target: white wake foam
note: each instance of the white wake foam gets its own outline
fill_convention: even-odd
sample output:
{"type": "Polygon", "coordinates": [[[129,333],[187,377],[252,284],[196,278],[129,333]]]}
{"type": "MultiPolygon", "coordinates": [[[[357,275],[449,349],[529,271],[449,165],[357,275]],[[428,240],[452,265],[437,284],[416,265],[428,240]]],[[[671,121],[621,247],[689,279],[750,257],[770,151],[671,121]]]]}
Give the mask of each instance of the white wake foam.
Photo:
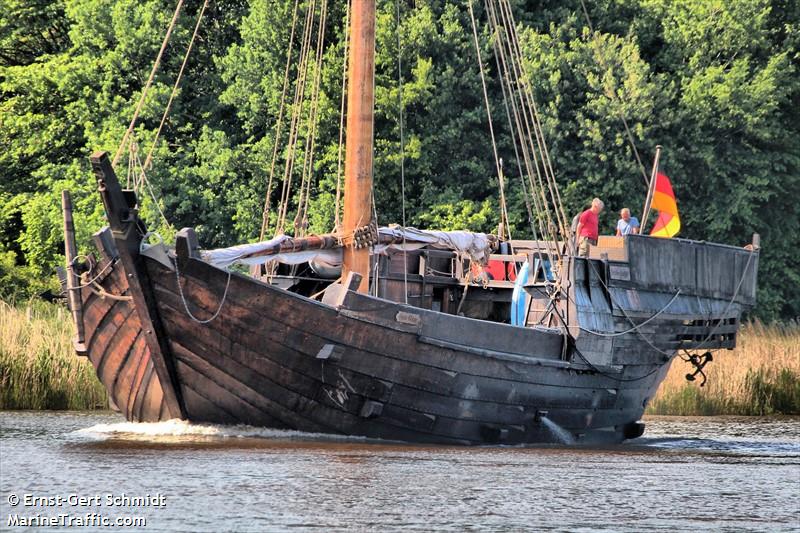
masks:
{"type": "Polygon", "coordinates": [[[138,440],[160,440],[164,438],[176,438],[188,440],[226,439],[233,438],[254,438],[296,440],[355,440],[362,441],[366,439],[327,434],[309,433],[299,431],[263,428],[245,425],[233,425],[199,424],[177,419],[172,419],[167,421],[151,423],[120,422],[107,424],[103,423],[78,430],[77,433],[87,436],[98,438],[128,438],[138,440]]]}

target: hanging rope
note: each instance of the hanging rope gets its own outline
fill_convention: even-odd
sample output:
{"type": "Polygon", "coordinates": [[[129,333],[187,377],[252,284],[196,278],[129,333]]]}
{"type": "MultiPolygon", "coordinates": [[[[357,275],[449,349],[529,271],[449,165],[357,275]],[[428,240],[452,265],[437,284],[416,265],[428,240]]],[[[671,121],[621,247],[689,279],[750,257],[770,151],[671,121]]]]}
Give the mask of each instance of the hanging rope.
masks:
{"type": "Polygon", "coordinates": [[[167,227],[174,231],[174,227],[167,218],[161,207],[160,203],[147,177],[146,172],[139,156],[138,146],[135,141],[135,139],[131,139],[131,152],[134,157],[134,162],[138,170],[138,181],[135,185],[135,190],[140,191],[144,185],[149,194],[162,220],[167,227]]]}
{"type": "Polygon", "coordinates": [[[205,11],[208,6],[209,0],[205,0],[199,12],[192,36],[186,51],[179,71],[166,106],[162,115],[160,123],[155,136],[150,147],[143,166],[143,170],[148,170],[152,162],[152,157],[172,104],[178,92],[184,71],[187,64],[201,24],[205,11]]]}
{"type": "Polygon", "coordinates": [[[736,299],[743,283],[746,278],[746,276],[753,258],[756,252],[755,248],[751,249],[741,277],[736,286],[735,290],[731,299],[726,306],[720,318],[703,341],[702,340],[696,349],[706,348],[704,346],[711,338],[722,323],[736,299]]]}
{"type": "Polygon", "coordinates": [[[541,234],[547,237],[549,255],[557,260],[559,259],[558,233],[552,220],[558,220],[558,215],[551,210],[551,203],[559,210],[560,199],[553,192],[552,184],[556,180],[550,176],[545,159],[547,153],[540,149],[543,144],[543,136],[530,108],[533,101],[531,91],[526,91],[525,84],[526,80],[522,71],[518,48],[512,43],[513,33],[509,29],[510,23],[501,3],[496,1],[487,0],[485,4],[489,22],[495,36],[493,40],[496,59],[500,64],[501,83],[504,87],[504,93],[511,104],[508,115],[512,117],[510,127],[512,131],[516,130],[515,138],[527,172],[534,209],[540,216],[535,217],[541,234]],[[552,198],[547,198],[548,183],[552,198]]]}
{"type": "Polygon", "coordinates": [[[630,378],[622,378],[610,373],[605,372],[596,366],[587,359],[577,347],[573,347],[574,351],[583,362],[585,364],[596,373],[614,380],[618,382],[635,382],[643,380],[653,375],[662,370],[662,366],[657,366],[650,371],[641,376],[630,378]]]}
{"type": "Polygon", "coordinates": [[[500,196],[501,220],[505,226],[509,239],[511,239],[511,232],[508,218],[505,194],[505,185],[496,143],[492,118],[486,83],[477,30],[472,4],[472,0],[468,0],[468,8],[472,26],[475,49],[478,62],[484,100],[488,121],[489,129],[499,186],[500,196]]]}
{"type": "MultiPolygon", "coordinates": [[[[639,328],[644,326],[659,316],[668,309],[681,293],[680,288],[666,305],[665,305],[656,313],[645,320],[635,325],[631,320],[632,327],[627,330],[621,332],[609,333],[595,331],[584,327],[580,327],[581,330],[593,335],[608,338],[618,337],[624,335],[634,332],[638,332],[639,328]]],[[[610,291],[606,285],[600,280],[603,285],[610,294],[610,291]]]]}
{"type": "MultiPolygon", "coordinates": [[[[588,263],[594,271],[598,280],[609,296],[614,307],[619,308],[632,327],[626,333],[635,331],[652,349],[666,356],[672,357],[676,351],[669,352],[659,348],[645,335],[638,328],[652,320],[663,312],[668,308],[681,292],[680,290],[676,294],[664,308],[644,322],[637,325],[627,313],[624,307],[615,300],[612,292],[603,280],[592,261],[588,263]]],[[[737,297],[743,283],[746,278],[755,251],[751,250],[739,281],[738,282],[731,298],[728,302],[717,323],[710,331],[706,338],[697,345],[694,349],[708,349],[705,345],[711,338],[723,322],[730,309],[737,297]]],[[[621,334],[602,334],[584,328],[580,328],[588,333],[601,336],[617,336],[621,334]]]]}
{"type": "Polygon", "coordinates": [[[94,294],[98,296],[102,299],[108,299],[118,301],[131,301],[133,300],[132,296],[128,295],[119,295],[111,293],[105,290],[101,285],[96,282],[92,282],[90,289],[94,294]]]}
{"type": "Polygon", "coordinates": [[[320,23],[318,29],[315,67],[315,76],[313,84],[307,127],[307,135],[304,156],[303,172],[300,189],[300,197],[297,214],[295,220],[295,236],[304,236],[308,225],[308,210],[313,173],[314,152],[316,141],[317,120],[319,104],[320,83],[323,64],[324,37],[327,19],[327,0],[322,0],[321,6],[320,23]]]}
{"type": "MultiPolygon", "coordinates": [[[[611,99],[615,101],[618,115],[624,127],[628,141],[631,147],[645,183],[649,187],[650,180],[637,148],[632,134],[622,109],[621,102],[615,90],[610,91],[611,99]]],[[[593,36],[592,39],[596,58],[604,70],[609,70],[606,62],[600,48],[599,35],[595,33],[586,5],[584,0],[580,0],[584,16],[588,25],[589,29],[593,36]]]]}
{"type": "Polygon", "coordinates": [[[345,40],[342,74],[342,87],[341,92],[340,115],[339,134],[337,154],[337,173],[336,190],[334,212],[334,231],[339,231],[341,224],[340,212],[341,208],[341,186],[344,137],[344,132],[346,105],[347,83],[348,59],[348,54],[350,38],[350,20],[351,0],[346,3],[345,40]]]}
{"type": "Polygon", "coordinates": [[[175,262],[175,274],[179,295],[185,311],[191,320],[201,325],[210,323],[218,317],[223,307],[227,297],[232,275],[231,271],[227,269],[227,279],[224,291],[217,309],[208,319],[202,320],[197,318],[190,310],[186,299],[183,290],[180,280],[180,276],[177,259],[175,262]]]}
{"type": "Polygon", "coordinates": [[[273,150],[263,212],[259,240],[263,240],[269,223],[269,218],[271,202],[271,197],[275,167],[281,136],[281,130],[285,106],[286,94],[288,89],[291,60],[294,38],[296,29],[299,0],[295,0],[293,10],[291,29],[289,43],[287,49],[287,55],[281,96],[278,117],[276,122],[274,139],[273,140],[273,150]]]}
{"type": "MultiPolygon", "coordinates": [[[[406,228],[406,204],[405,181],[405,167],[404,163],[405,155],[404,126],[404,88],[402,74],[402,58],[401,23],[400,0],[396,0],[395,4],[396,10],[396,27],[398,54],[397,66],[398,82],[398,101],[400,148],[400,166],[401,188],[401,211],[402,227],[406,228]]],[[[408,266],[405,231],[403,231],[403,251],[404,295],[404,303],[408,304],[408,266]]]]}
{"type": "Polygon", "coordinates": [[[116,152],[112,161],[112,166],[116,166],[123,149],[129,137],[133,131],[140,112],[153,81],[170,38],[172,32],[175,27],[183,4],[183,0],[179,0],[166,34],[163,40],[162,44],[152,68],[148,79],[136,107],[134,114],[130,123],[116,152]]]}
{"type": "Polygon", "coordinates": [[[298,140],[308,72],[308,65],[313,35],[314,14],[316,9],[316,0],[310,0],[308,7],[301,50],[299,73],[299,78],[295,88],[295,96],[292,111],[292,117],[287,152],[287,157],[285,165],[282,186],[281,200],[276,227],[274,234],[284,233],[289,204],[291,197],[291,186],[295,162],[296,146],[298,140]]]}
{"type": "Polygon", "coordinates": [[[508,0],[499,0],[500,11],[510,38],[509,43],[512,52],[511,57],[518,72],[518,79],[520,83],[521,91],[527,105],[522,110],[528,112],[533,128],[533,132],[543,165],[542,169],[550,196],[550,202],[553,206],[560,234],[566,240],[569,229],[567,219],[560,196],[558,184],[556,180],[544,135],[537,104],[530,83],[530,77],[526,71],[512,10],[508,0]]]}

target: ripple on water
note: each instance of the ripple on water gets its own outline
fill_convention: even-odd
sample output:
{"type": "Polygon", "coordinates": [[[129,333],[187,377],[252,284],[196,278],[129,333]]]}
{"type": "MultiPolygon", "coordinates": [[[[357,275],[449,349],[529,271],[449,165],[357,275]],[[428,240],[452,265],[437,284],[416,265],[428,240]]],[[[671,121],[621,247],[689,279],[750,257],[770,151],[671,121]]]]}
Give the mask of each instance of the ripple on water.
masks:
{"type": "Polygon", "coordinates": [[[644,437],[616,447],[475,447],[415,446],[243,426],[192,424],[178,420],[141,424],[128,423],[112,413],[68,413],[0,412],[0,518],[7,514],[6,494],[29,492],[41,495],[123,492],[135,496],[158,492],[167,496],[166,508],[134,510],[148,516],[148,531],[283,531],[290,528],[332,531],[367,530],[588,530],[633,531],[657,530],[800,531],[800,418],[769,419],[649,417],[644,437]]]}
{"type": "MultiPolygon", "coordinates": [[[[649,449],[694,452],[722,452],[745,455],[786,456],[800,456],[800,420],[793,418],[760,419],[736,417],[650,417],[647,421],[647,430],[644,437],[626,442],[637,449],[649,449]]],[[[141,423],[123,422],[101,423],[73,431],[75,435],[97,440],[106,440],[110,439],[155,442],[197,442],[234,439],[258,439],[284,441],[373,443],[387,443],[378,439],[255,427],[246,425],[225,425],[193,423],[177,419],[154,423],[141,423]]],[[[569,434],[556,425],[551,431],[569,434]]],[[[563,444],[572,444],[565,436],[563,444]]]]}
{"type": "Polygon", "coordinates": [[[659,449],[687,452],[719,452],[733,455],[800,458],[800,419],[793,417],[652,417],[646,420],[648,427],[644,437],[631,442],[636,444],[659,449]]]}

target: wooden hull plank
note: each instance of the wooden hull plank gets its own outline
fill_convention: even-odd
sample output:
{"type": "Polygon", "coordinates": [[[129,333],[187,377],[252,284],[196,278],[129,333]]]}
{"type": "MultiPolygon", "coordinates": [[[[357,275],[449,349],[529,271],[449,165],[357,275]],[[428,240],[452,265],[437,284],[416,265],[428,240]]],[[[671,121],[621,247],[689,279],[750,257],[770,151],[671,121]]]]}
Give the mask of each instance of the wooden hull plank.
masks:
{"type": "MultiPolygon", "coordinates": [[[[334,342],[359,351],[366,358],[374,356],[389,357],[424,366],[426,371],[434,373],[440,370],[519,381],[530,376],[554,375],[542,371],[543,367],[533,359],[529,365],[495,360],[482,356],[460,353],[454,350],[443,350],[427,344],[418,342],[415,335],[392,335],[392,341],[387,343],[380,327],[344,317],[335,314],[331,317],[309,317],[310,313],[318,311],[321,305],[315,303],[312,309],[287,308],[283,305],[286,299],[293,300],[299,297],[282,294],[286,292],[275,288],[261,286],[268,294],[260,294],[262,302],[251,302],[247,305],[237,301],[236,296],[229,293],[226,303],[228,311],[224,320],[233,322],[231,327],[246,331],[251,335],[257,335],[259,331],[269,331],[286,342],[296,340],[303,350],[314,355],[327,343],[334,342]],[[305,316],[320,327],[313,331],[301,321],[292,316],[297,314],[305,316]],[[257,315],[250,309],[271,308],[271,315],[257,315]],[[276,301],[267,300],[274,296],[276,301]]],[[[597,384],[581,378],[577,372],[558,372],[558,386],[594,388],[597,384]]],[[[162,302],[167,302],[182,313],[182,303],[169,287],[157,284],[156,289],[162,302]]],[[[211,295],[211,291],[200,283],[192,282],[189,290],[211,295]]],[[[609,378],[604,386],[614,386],[614,381],[609,378]]],[[[235,292],[234,277],[231,281],[231,292],[235,292]]],[[[153,276],[160,280],[166,279],[162,276],[153,276]]]]}
{"type": "MultiPolygon", "coordinates": [[[[172,323],[173,320],[180,320],[181,311],[167,308],[163,306],[163,297],[162,300],[162,313],[167,319],[168,323],[172,323]]],[[[409,411],[421,412],[425,415],[431,415],[424,407],[417,405],[409,405],[409,411]]],[[[207,342],[211,345],[220,346],[237,345],[234,343],[216,340],[208,340],[207,342]]],[[[604,405],[596,400],[598,398],[592,398],[584,403],[593,407],[592,408],[602,407],[604,405]]],[[[249,364],[252,365],[257,365],[259,361],[265,359],[252,352],[249,364]]],[[[261,346],[269,346],[276,347],[280,345],[277,343],[272,343],[268,341],[267,343],[259,342],[261,346]]],[[[447,396],[439,396],[436,400],[441,400],[443,406],[447,406],[447,396]]],[[[209,327],[203,329],[203,337],[207,336],[211,328],[209,327]]],[[[429,418],[416,419],[418,418],[409,418],[406,412],[406,420],[422,420],[423,422],[429,418]]],[[[274,354],[276,350],[271,349],[266,357],[275,357],[274,354]]],[[[496,410],[498,406],[489,406],[487,410],[496,410]]],[[[393,398],[389,401],[393,405],[401,406],[396,403],[393,398]]],[[[585,420],[585,414],[582,414],[575,418],[579,418],[585,420]]],[[[513,423],[522,422],[519,420],[508,420],[509,423],[515,422],[513,423]]],[[[242,372],[230,372],[239,376],[242,372]]],[[[305,359],[301,358],[296,358],[296,361],[302,361],[305,359]]],[[[416,422],[407,422],[411,425],[416,425],[416,422]]],[[[475,432],[469,437],[474,439],[475,432]]],[[[616,399],[612,397],[611,399],[612,403],[616,399]]],[[[262,372],[269,373],[269,372],[262,369],[262,372]]],[[[306,392],[306,394],[313,394],[313,392],[306,392]]],[[[486,401],[482,399],[482,403],[486,404],[486,401]]],[[[387,413],[392,413],[391,408],[387,413]]],[[[286,378],[280,381],[285,382],[286,378]]],[[[403,423],[401,419],[398,423],[403,423]]],[[[497,420],[496,415],[495,411],[495,420],[497,420]]],[[[550,407],[549,405],[545,404],[545,406],[550,407]]],[[[265,388],[262,384],[261,388],[265,388]]],[[[605,405],[609,405],[607,401],[605,405]]],[[[461,435],[462,438],[466,436],[461,435]]],[[[567,392],[565,388],[565,394],[567,392]]],[[[233,357],[236,358],[235,354],[233,357]]]]}

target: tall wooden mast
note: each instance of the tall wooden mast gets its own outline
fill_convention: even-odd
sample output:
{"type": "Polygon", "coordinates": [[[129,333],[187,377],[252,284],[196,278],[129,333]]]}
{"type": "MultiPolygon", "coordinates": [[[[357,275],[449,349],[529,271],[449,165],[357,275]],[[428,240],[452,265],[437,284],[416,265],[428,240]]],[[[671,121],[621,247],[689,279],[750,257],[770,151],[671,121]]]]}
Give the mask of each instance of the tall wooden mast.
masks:
{"type": "MultiPolygon", "coordinates": [[[[352,0],[348,78],[348,92],[343,229],[347,234],[372,222],[374,98],[375,13],[375,0],[352,0]]],[[[352,271],[362,275],[359,292],[367,292],[369,284],[369,248],[356,248],[354,243],[344,248],[343,278],[352,271]]]]}

